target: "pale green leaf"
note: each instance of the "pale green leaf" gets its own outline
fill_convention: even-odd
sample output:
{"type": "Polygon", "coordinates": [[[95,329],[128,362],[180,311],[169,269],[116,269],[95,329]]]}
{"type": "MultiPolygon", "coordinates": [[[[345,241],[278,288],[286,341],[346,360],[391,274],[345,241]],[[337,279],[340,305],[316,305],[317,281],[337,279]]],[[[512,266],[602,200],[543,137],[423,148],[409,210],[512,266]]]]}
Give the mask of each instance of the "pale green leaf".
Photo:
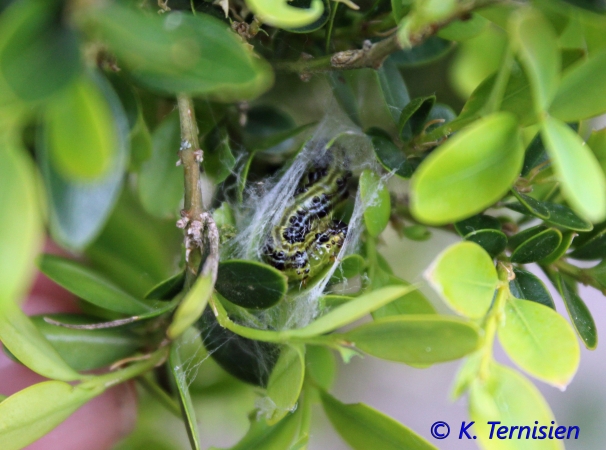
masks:
{"type": "Polygon", "coordinates": [[[267,394],[274,408],[271,415],[266,421],[270,426],[275,424],[295,409],[302,388],[305,371],[304,355],[305,347],[301,344],[285,345],[281,351],[277,362],[273,369],[268,382],[267,389],[267,394]]]}
{"type": "Polygon", "coordinates": [[[172,341],[185,332],[185,330],[195,323],[202,314],[213,291],[213,281],[211,275],[205,275],[199,277],[178,306],[172,318],[172,321],[166,332],[167,335],[172,341]]]}
{"type": "Polygon", "coordinates": [[[523,161],[524,151],[519,135],[516,119],[512,114],[500,112],[481,119],[449,139],[423,161],[413,176],[411,182],[411,211],[416,218],[428,224],[440,225],[466,218],[487,208],[500,199],[509,189],[520,173],[523,161]]]}
{"type": "Polygon", "coordinates": [[[497,272],[491,258],[485,250],[477,244],[472,242],[460,242],[449,247],[440,254],[429,269],[425,276],[448,305],[458,313],[474,318],[480,318],[487,312],[492,302],[498,282],[497,272]]]}
{"type": "Polygon", "coordinates": [[[576,372],[580,359],[580,352],[575,333],[565,319],[551,308],[531,301],[509,298],[505,306],[505,316],[503,322],[498,331],[500,343],[510,358],[523,369],[533,376],[560,388],[565,388],[576,372]]]}
{"type": "Polygon", "coordinates": [[[554,118],[548,117],[542,122],[541,132],[557,176],[561,183],[563,193],[570,204],[580,215],[587,218],[593,222],[599,222],[606,218],[606,179],[596,158],[578,135],[565,124],[554,118]]]}
{"type": "Polygon", "coordinates": [[[385,228],[388,224],[391,212],[391,206],[389,192],[385,184],[376,173],[370,170],[364,170],[361,175],[359,180],[361,198],[365,205],[364,214],[364,220],[368,233],[374,237],[378,236],[385,228]]]}

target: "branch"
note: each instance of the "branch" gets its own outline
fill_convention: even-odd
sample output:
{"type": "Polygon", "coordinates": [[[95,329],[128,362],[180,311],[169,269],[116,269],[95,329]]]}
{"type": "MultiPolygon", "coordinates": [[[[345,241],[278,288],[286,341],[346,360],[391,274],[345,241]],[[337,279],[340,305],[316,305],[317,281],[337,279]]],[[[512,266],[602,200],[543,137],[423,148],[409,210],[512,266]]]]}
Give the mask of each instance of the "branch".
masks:
{"type": "Polygon", "coordinates": [[[404,37],[395,32],[389,37],[373,44],[369,41],[365,41],[362,49],[347,50],[334,53],[334,54],[316,58],[307,55],[296,61],[278,61],[273,64],[275,70],[299,73],[303,77],[307,77],[314,73],[326,72],[336,70],[350,70],[364,68],[378,69],[390,54],[405,48],[411,48],[420,44],[453,21],[465,18],[474,10],[494,4],[506,2],[508,0],[477,0],[472,2],[466,2],[460,5],[453,14],[442,20],[427,24],[420,28],[412,30],[404,37]]]}

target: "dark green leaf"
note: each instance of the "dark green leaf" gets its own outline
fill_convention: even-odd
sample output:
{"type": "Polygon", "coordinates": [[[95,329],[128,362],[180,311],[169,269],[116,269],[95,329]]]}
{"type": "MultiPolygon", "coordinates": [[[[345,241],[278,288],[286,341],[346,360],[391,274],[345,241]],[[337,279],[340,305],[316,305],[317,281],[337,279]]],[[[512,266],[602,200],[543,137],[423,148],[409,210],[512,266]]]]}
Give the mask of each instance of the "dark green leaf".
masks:
{"type": "Polygon", "coordinates": [[[232,153],[230,145],[230,139],[225,127],[217,127],[208,134],[205,141],[203,164],[204,172],[208,174],[213,180],[215,184],[221,183],[231,174],[236,162],[236,160],[232,153]]]}
{"type": "Polygon", "coordinates": [[[87,246],[100,232],[117,200],[123,184],[125,171],[129,160],[128,137],[129,133],[128,122],[118,98],[107,81],[95,73],[94,80],[110,108],[118,138],[118,145],[105,176],[99,179],[82,181],[66,178],[57,171],[50,159],[49,134],[47,128],[40,133],[37,142],[37,151],[50,205],[50,230],[54,240],[71,249],[80,250],[87,246]]]}
{"type": "Polygon", "coordinates": [[[378,78],[383,98],[388,110],[394,121],[397,125],[402,109],[411,101],[404,81],[397,67],[392,61],[388,59],[384,63],[376,73],[378,78]]]}
{"type": "Polygon", "coordinates": [[[403,178],[411,178],[413,171],[413,167],[407,160],[406,156],[403,151],[396,146],[386,132],[378,128],[372,128],[366,132],[371,140],[377,159],[385,169],[403,178]]]}
{"type": "Polygon", "coordinates": [[[462,221],[456,222],[454,226],[459,235],[463,237],[473,232],[484,230],[501,230],[501,225],[498,219],[492,216],[482,214],[478,214],[462,221]]]}
{"type": "Polygon", "coordinates": [[[490,255],[494,257],[502,252],[507,247],[507,237],[503,232],[496,230],[490,230],[481,230],[470,233],[464,237],[464,239],[479,244],[490,255]]]}
{"type": "Polygon", "coordinates": [[[185,271],[180,271],[180,272],[156,285],[145,295],[145,299],[156,300],[169,300],[175,297],[183,288],[185,277],[185,271]]]}
{"type": "Polygon", "coordinates": [[[540,261],[541,264],[546,265],[552,264],[557,261],[561,258],[565,256],[573,240],[576,235],[576,233],[572,231],[566,231],[562,233],[562,239],[560,244],[556,250],[546,258],[540,261]]]}
{"type": "Polygon", "coordinates": [[[555,283],[558,290],[563,299],[570,317],[575,329],[587,348],[591,350],[595,349],[598,341],[597,330],[594,320],[589,310],[584,302],[575,291],[569,282],[562,277],[559,273],[555,273],[555,283]]]}
{"type": "Polygon", "coordinates": [[[398,123],[398,130],[402,139],[409,140],[423,131],[423,127],[436,101],[436,96],[428,96],[426,97],[420,97],[413,99],[405,106],[400,115],[398,123]]]}
{"type": "Polygon", "coordinates": [[[424,241],[429,239],[432,235],[430,230],[425,226],[418,224],[408,226],[401,229],[401,233],[409,239],[417,241],[424,241]]]}
{"type": "Polygon", "coordinates": [[[581,239],[584,236],[580,236],[573,242],[577,247],[569,256],[575,259],[584,260],[594,260],[606,257],[606,228],[585,241],[581,239]],[[580,245],[577,241],[581,241],[580,245]]]}
{"type": "Polygon", "coordinates": [[[138,190],[142,205],[149,213],[159,217],[167,217],[174,216],[179,208],[179,204],[183,196],[183,169],[175,166],[179,157],[180,141],[181,143],[179,117],[177,113],[171,113],[152,134],[152,157],[142,164],[139,176],[138,190]]]}
{"type": "Polygon", "coordinates": [[[16,2],[2,14],[0,41],[0,71],[8,87],[19,97],[27,101],[33,101],[45,98],[70,84],[81,70],[79,43],[75,32],[63,24],[64,19],[62,9],[59,2],[16,2]]]}
{"type": "Polygon", "coordinates": [[[538,234],[548,229],[544,225],[539,225],[521,231],[514,235],[509,238],[509,243],[512,248],[515,248],[524,242],[538,234]]]}
{"type": "Polygon", "coordinates": [[[436,36],[431,36],[419,45],[412,47],[413,48],[398,51],[389,56],[389,60],[399,67],[413,67],[430,63],[444,56],[448,53],[455,47],[454,43],[436,36]]]}
{"type": "Polygon", "coordinates": [[[43,317],[48,317],[58,322],[77,325],[94,324],[97,320],[93,318],[77,314],[51,314],[47,315],[34,316],[30,319],[38,329],[57,351],[62,358],[76,371],[85,371],[105,367],[121,359],[132,355],[143,343],[142,338],[123,328],[96,329],[92,330],[67,328],[47,323],[43,317]]]}
{"type": "Polygon", "coordinates": [[[531,170],[538,166],[541,166],[541,170],[550,166],[548,162],[549,158],[541,138],[540,134],[537,134],[529,144],[525,151],[525,156],[521,175],[524,177],[528,176],[531,170]]]}
{"type": "Polygon", "coordinates": [[[568,229],[572,230],[585,232],[593,230],[593,225],[580,217],[571,209],[565,205],[549,202],[542,202],[549,212],[549,217],[545,222],[568,229]]]}
{"type": "Polygon", "coordinates": [[[340,71],[330,71],[327,76],[334,95],[337,101],[343,110],[354,124],[361,126],[361,124],[356,97],[348,77],[348,73],[340,71]]]}
{"type": "Polygon", "coordinates": [[[321,391],[321,397],[323,408],[332,424],[344,440],[355,450],[367,450],[371,449],[392,450],[435,450],[435,447],[411,430],[405,427],[393,419],[374,409],[362,403],[354,404],[343,404],[325,391],[321,391]]]}
{"type": "Polygon", "coordinates": [[[551,308],[555,310],[555,304],[548,290],[541,280],[531,273],[525,270],[517,268],[514,268],[515,279],[511,280],[509,284],[511,294],[520,299],[530,300],[551,308]]]}
{"type": "Polygon", "coordinates": [[[606,13],[606,5],[600,0],[563,0],[565,2],[584,9],[598,13],[606,13]]]}
{"type": "Polygon", "coordinates": [[[285,294],[287,287],[287,278],[283,273],[268,265],[257,262],[240,260],[231,260],[220,263],[216,286],[217,291],[230,302],[242,307],[254,309],[266,309],[278,303],[285,294]]]}
{"type": "MultiPolygon", "coordinates": [[[[527,212],[531,214],[544,220],[550,217],[549,211],[544,203],[537,200],[531,197],[521,193],[515,188],[511,191],[517,199],[527,212]]],[[[511,208],[511,205],[506,205],[514,210],[519,211],[518,209],[511,208]]]]}
{"type": "Polygon", "coordinates": [[[149,88],[172,93],[180,92],[198,95],[207,95],[222,101],[240,100],[256,97],[270,87],[273,82],[273,73],[267,63],[247,48],[239,37],[225,24],[207,14],[190,15],[179,12],[173,12],[162,15],[147,15],[119,4],[114,3],[102,8],[98,8],[81,18],[83,27],[94,29],[108,46],[137,80],[149,88]]]}
{"type": "Polygon", "coordinates": [[[219,325],[212,310],[209,306],[197,323],[197,328],[201,331],[201,335],[205,348],[216,362],[231,375],[245,382],[264,387],[267,386],[268,379],[280,353],[280,347],[274,344],[244,338],[219,325]]]}
{"type": "Polygon", "coordinates": [[[539,261],[545,258],[554,252],[558,247],[562,240],[562,235],[560,231],[556,229],[550,228],[535,235],[516,246],[511,255],[511,261],[515,263],[524,264],[539,261]]]}
{"type": "Polygon", "coordinates": [[[121,289],[92,270],[73,261],[52,255],[43,255],[39,262],[40,270],[52,280],[74,294],[91,303],[108,310],[130,315],[135,315],[152,310],[151,306],[125,292],[121,289]]]}
{"type": "Polygon", "coordinates": [[[477,327],[470,322],[451,317],[432,315],[399,315],[376,320],[371,323],[365,324],[343,334],[342,337],[359,349],[373,356],[384,359],[409,364],[430,364],[458,359],[470,353],[476,349],[481,341],[477,327]]]}

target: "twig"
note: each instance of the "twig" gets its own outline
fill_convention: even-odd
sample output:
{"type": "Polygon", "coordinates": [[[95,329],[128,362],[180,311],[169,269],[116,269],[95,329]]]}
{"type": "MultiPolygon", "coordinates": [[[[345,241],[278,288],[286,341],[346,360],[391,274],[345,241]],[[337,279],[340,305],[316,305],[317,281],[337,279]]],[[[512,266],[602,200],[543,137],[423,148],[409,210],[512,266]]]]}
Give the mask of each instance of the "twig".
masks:
{"type": "Polygon", "coordinates": [[[296,61],[278,61],[273,64],[274,68],[279,71],[297,72],[304,77],[316,73],[338,70],[350,70],[364,68],[371,68],[378,69],[389,55],[394,52],[406,48],[411,48],[423,42],[442,28],[454,21],[466,17],[474,10],[497,3],[503,3],[508,0],[477,0],[472,2],[465,2],[450,16],[438,22],[430,23],[419,29],[413,31],[404,39],[396,33],[385,39],[375,43],[365,41],[362,49],[345,50],[329,55],[317,58],[302,58],[296,61]]]}

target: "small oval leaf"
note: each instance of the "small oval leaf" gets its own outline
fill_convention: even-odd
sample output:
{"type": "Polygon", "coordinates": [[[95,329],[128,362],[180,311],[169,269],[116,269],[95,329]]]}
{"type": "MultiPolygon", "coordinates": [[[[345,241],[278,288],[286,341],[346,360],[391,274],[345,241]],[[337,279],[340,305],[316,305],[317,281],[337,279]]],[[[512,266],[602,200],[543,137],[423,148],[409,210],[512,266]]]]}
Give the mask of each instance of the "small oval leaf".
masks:
{"type": "Polygon", "coordinates": [[[391,202],[389,192],[385,184],[376,173],[370,170],[364,170],[360,177],[359,183],[360,195],[365,207],[364,212],[364,221],[368,232],[371,236],[376,237],[384,230],[388,223],[391,213],[391,202]]]}
{"type": "Polygon", "coordinates": [[[524,264],[530,263],[542,260],[552,254],[558,247],[562,240],[562,235],[560,231],[553,228],[549,228],[535,235],[516,246],[511,255],[511,261],[515,263],[524,264]]]}
{"type": "Polygon", "coordinates": [[[525,270],[517,268],[514,268],[515,277],[509,284],[511,294],[515,296],[516,298],[529,300],[543,305],[555,310],[555,305],[550,293],[542,281],[531,273],[525,270]]]}
{"type": "Polygon", "coordinates": [[[296,408],[296,404],[302,388],[305,371],[304,356],[304,346],[301,344],[293,344],[284,346],[270,376],[267,387],[267,394],[275,408],[266,422],[270,425],[275,424],[296,408]]]}
{"type": "Polygon", "coordinates": [[[231,260],[220,263],[215,287],[220,294],[232,303],[246,308],[257,309],[266,309],[278,303],[286,293],[287,287],[287,277],[281,272],[269,265],[257,262],[242,260],[231,260]]]}

